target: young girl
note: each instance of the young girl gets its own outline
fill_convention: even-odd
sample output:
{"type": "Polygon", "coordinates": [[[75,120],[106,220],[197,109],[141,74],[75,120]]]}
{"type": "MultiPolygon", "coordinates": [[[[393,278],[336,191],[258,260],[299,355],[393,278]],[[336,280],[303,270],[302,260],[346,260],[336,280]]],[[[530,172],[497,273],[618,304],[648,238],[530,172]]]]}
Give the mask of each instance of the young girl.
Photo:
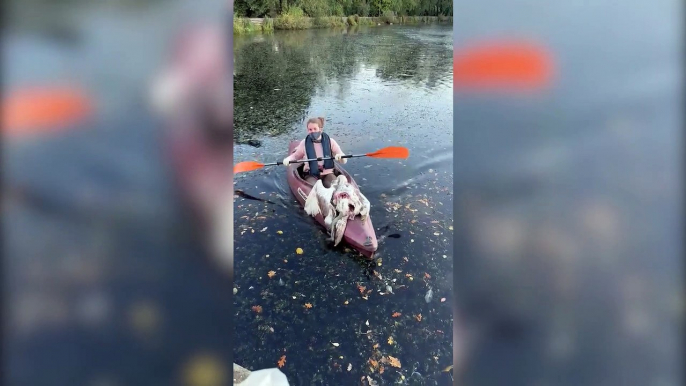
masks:
{"type": "MultiPolygon", "coordinates": [[[[324,118],[320,117],[318,118],[312,118],[307,121],[307,137],[301,141],[292,154],[283,160],[283,163],[286,167],[290,162],[305,159],[309,159],[321,157],[327,158],[333,156],[335,160],[344,164],[347,162],[347,158],[341,158],[344,154],[337,142],[333,139],[323,132],[324,118]]],[[[327,189],[335,179],[334,172],[334,163],[332,159],[320,161],[311,161],[304,164],[304,171],[306,175],[306,180],[314,185],[318,179],[322,179],[323,184],[327,189]]]]}

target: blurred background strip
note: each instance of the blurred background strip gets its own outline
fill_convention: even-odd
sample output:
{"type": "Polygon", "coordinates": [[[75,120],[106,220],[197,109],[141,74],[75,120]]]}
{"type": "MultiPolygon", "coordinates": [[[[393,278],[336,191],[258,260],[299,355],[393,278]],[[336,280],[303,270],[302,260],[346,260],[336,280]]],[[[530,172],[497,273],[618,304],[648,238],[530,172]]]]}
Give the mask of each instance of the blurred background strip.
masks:
{"type": "Polygon", "coordinates": [[[571,385],[682,385],[682,330],[684,313],[682,186],[683,119],[682,2],[670,0],[616,2],[459,0],[455,2],[454,56],[455,84],[454,115],[455,246],[456,345],[465,343],[456,360],[461,385],[571,385]]]}
{"type": "Polygon", "coordinates": [[[2,161],[4,324],[3,385],[223,385],[231,382],[231,267],[232,249],[231,132],[232,113],[228,23],[230,16],[227,2],[214,0],[82,1],[20,0],[7,2],[3,38],[2,161]]]}

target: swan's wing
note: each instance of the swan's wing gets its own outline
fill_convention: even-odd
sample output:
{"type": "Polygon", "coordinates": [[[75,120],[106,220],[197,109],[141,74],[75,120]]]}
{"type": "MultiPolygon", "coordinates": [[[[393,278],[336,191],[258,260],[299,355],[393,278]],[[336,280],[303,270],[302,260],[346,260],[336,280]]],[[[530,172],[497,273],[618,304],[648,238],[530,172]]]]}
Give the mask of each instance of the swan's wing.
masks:
{"type": "Polygon", "coordinates": [[[340,243],[343,238],[344,233],[347,226],[348,219],[347,215],[343,215],[337,217],[334,221],[334,231],[332,236],[334,239],[334,246],[336,246],[340,243]]]}
{"type": "Polygon", "coordinates": [[[320,213],[324,216],[328,215],[331,197],[333,194],[333,189],[324,187],[321,180],[317,180],[306,200],[304,209],[306,213],[314,217],[315,216],[320,213]]]}

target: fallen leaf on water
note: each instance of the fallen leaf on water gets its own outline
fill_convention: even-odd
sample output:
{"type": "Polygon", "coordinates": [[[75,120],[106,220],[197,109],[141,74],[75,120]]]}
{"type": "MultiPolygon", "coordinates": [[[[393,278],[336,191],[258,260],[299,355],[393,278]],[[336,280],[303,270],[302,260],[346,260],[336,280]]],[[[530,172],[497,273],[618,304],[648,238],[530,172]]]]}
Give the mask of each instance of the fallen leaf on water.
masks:
{"type": "Polygon", "coordinates": [[[252,310],[257,313],[261,313],[262,311],[262,307],[258,305],[252,307],[252,310]]]}
{"type": "Polygon", "coordinates": [[[394,343],[393,337],[391,337],[393,336],[389,337],[387,342],[389,345],[393,345],[394,343]]]}
{"type": "Polygon", "coordinates": [[[425,273],[424,278],[427,279],[431,279],[431,276],[427,273],[425,273]]]}
{"type": "Polygon", "coordinates": [[[284,366],[286,361],[286,357],[284,354],[277,363],[278,367],[280,368],[284,366]]]}
{"type": "Polygon", "coordinates": [[[352,365],[350,362],[347,368],[347,371],[351,371],[352,367],[352,365]]]}
{"type": "Polygon", "coordinates": [[[378,366],[378,362],[375,360],[370,358],[369,361],[369,362],[372,366],[373,368],[377,368],[378,366]]]}
{"type": "Polygon", "coordinates": [[[268,228],[269,227],[265,227],[259,232],[263,232],[267,230],[268,228]]]}
{"type": "Polygon", "coordinates": [[[363,294],[366,289],[366,287],[364,286],[362,286],[358,284],[358,286],[357,287],[360,293],[363,294]]]}
{"type": "Polygon", "coordinates": [[[443,370],[441,371],[445,372],[448,372],[452,370],[453,369],[453,365],[451,365],[447,367],[443,370]]]}
{"type": "Polygon", "coordinates": [[[283,231],[279,230],[278,229],[277,234],[283,234],[283,231]]]}
{"type": "Polygon", "coordinates": [[[448,230],[449,228],[449,230],[453,230],[453,226],[449,226],[448,230]]]}
{"type": "Polygon", "coordinates": [[[350,304],[349,303],[349,301],[347,300],[343,303],[346,305],[350,304]]]}
{"type": "Polygon", "coordinates": [[[403,259],[406,263],[407,262],[409,261],[407,257],[403,257],[403,259]]]}
{"type": "Polygon", "coordinates": [[[393,270],[397,273],[401,273],[402,271],[399,269],[395,269],[393,270]]]}
{"type": "Polygon", "coordinates": [[[310,303],[306,303],[305,302],[304,307],[308,309],[312,308],[312,304],[310,303]]]}
{"type": "Polygon", "coordinates": [[[440,302],[445,302],[446,300],[446,298],[442,298],[441,297],[440,302]]]}
{"type": "Polygon", "coordinates": [[[398,312],[394,312],[392,315],[393,318],[395,318],[401,315],[402,314],[398,312]]]}
{"type": "Polygon", "coordinates": [[[303,249],[298,247],[296,250],[296,253],[299,254],[303,254],[304,250],[303,252],[303,249]]]}
{"type": "Polygon", "coordinates": [[[380,366],[379,370],[379,374],[383,374],[384,372],[384,366],[380,366]]]}
{"type": "Polygon", "coordinates": [[[422,315],[420,314],[416,315],[415,316],[415,317],[417,321],[421,321],[422,319],[422,315]]]}
{"type": "Polygon", "coordinates": [[[276,272],[272,270],[273,271],[269,271],[268,274],[269,278],[271,278],[275,276],[276,272]]]}
{"type": "Polygon", "coordinates": [[[399,360],[397,358],[390,356],[388,356],[388,360],[390,365],[397,368],[401,368],[401,364],[399,360]]]}
{"type": "Polygon", "coordinates": [[[333,346],[338,347],[339,347],[340,344],[338,343],[332,343],[333,346]]]}

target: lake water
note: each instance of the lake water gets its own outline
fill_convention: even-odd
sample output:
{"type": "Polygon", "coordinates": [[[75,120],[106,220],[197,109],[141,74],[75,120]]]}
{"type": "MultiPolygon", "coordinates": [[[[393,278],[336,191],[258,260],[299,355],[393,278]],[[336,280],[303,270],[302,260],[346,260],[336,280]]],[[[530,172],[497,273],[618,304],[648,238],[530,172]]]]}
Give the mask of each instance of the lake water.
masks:
{"type": "Polygon", "coordinates": [[[235,362],[250,368],[273,367],[283,354],[287,358],[283,370],[293,384],[356,384],[367,375],[384,385],[403,380],[409,384],[442,385],[452,384],[449,374],[441,371],[452,364],[453,152],[452,25],[439,24],[420,26],[390,26],[341,30],[316,30],[234,38],[235,78],[234,90],[235,132],[239,142],[258,139],[262,146],[235,145],[234,161],[254,160],[272,162],[285,158],[289,141],[304,138],[307,117],[326,116],[325,131],[340,144],[346,154],[366,153],[388,146],[405,146],[411,151],[409,160],[357,158],[345,165],[371,203],[370,215],[380,241],[377,257],[380,264],[374,268],[362,262],[353,251],[328,246],[324,231],[298,206],[287,185],[284,167],[272,167],[235,177],[235,188],[240,192],[234,205],[236,313],[235,362]],[[391,355],[399,360],[402,368],[394,368],[385,363],[383,374],[370,363],[391,355]],[[430,288],[434,297],[427,303],[425,296],[430,288]],[[245,194],[270,201],[245,199],[245,194]],[[386,293],[386,286],[391,285],[393,293],[386,293]],[[261,306],[261,312],[255,312],[252,306],[261,306]],[[372,268],[382,277],[373,277],[372,268]]]}

